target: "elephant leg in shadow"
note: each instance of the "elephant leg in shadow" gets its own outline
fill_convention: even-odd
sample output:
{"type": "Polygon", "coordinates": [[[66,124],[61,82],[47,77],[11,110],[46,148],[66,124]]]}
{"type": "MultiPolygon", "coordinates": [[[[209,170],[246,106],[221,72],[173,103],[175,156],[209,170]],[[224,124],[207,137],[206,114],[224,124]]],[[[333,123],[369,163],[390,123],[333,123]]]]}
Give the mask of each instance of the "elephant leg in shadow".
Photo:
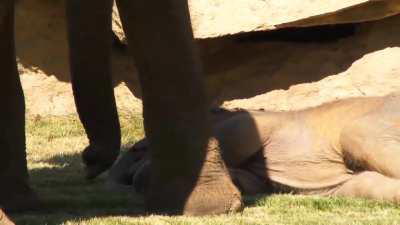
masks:
{"type": "MultiPolygon", "coordinates": [[[[209,103],[207,99],[200,67],[194,48],[187,1],[173,0],[160,1],[118,1],[124,27],[140,72],[140,78],[143,94],[145,131],[150,143],[152,164],[150,187],[146,195],[147,209],[153,212],[186,214],[195,215],[221,213],[240,210],[241,206],[241,198],[238,191],[232,183],[221,159],[218,144],[215,140],[209,141],[210,133],[208,114],[209,103]]],[[[111,16],[111,0],[68,0],[67,11],[71,61],[71,68],[74,94],[79,114],[91,144],[84,151],[83,157],[88,169],[88,178],[94,177],[109,167],[117,156],[120,143],[120,130],[110,76],[111,16]]],[[[22,210],[35,201],[35,196],[29,187],[25,147],[24,100],[16,64],[14,36],[14,0],[5,0],[0,3],[0,65],[2,70],[0,94],[3,107],[0,116],[3,129],[0,134],[0,178],[3,182],[0,188],[0,204],[7,210],[14,208],[22,210]]]]}
{"type": "MultiPolygon", "coordinates": [[[[210,128],[208,114],[209,102],[206,96],[205,87],[200,64],[195,51],[187,1],[174,0],[154,1],[117,1],[123,26],[128,38],[130,49],[140,73],[140,82],[143,92],[143,112],[145,131],[150,143],[152,163],[149,188],[146,193],[146,209],[154,213],[163,213],[197,215],[222,213],[239,210],[241,206],[240,193],[233,184],[219,154],[218,145],[214,139],[209,142],[210,128]]],[[[86,82],[86,86],[74,88],[78,108],[87,107],[87,110],[79,110],[83,124],[93,124],[93,129],[85,126],[90,140],[91,130],[101,132],[94,128],[97,125],[94,114],[115,108],[110,82],[111,14],[112,5],[110,0],[92,1],[71,0],[67,2],[67,10],[73,79],[74,87],[86,82]],[[93,94],[88,91],[94,85],[109,94],[102,99],[95,100],[105,93],[98,92],[93,94]],[[97,101],[97,104],[86,105],[97,101]],[[78,92],[84,93],[78,96],[78,92]]],[[[100,121],[110,121],[100,127],[117,127],[117,119],[109,120],[116,115],[112,110],[100,117],[100,121]]],[[[114,130],[103,130],[104,134],[93,136],[93,140],[105,140],[114,130]]],[[[106,158],[93,160],[97,163],[106,158]]],[[[102,154],[95,153],[96,157],[102,154]]],[[[114,136],[116,141],[118,136],[114,136]]]]}
{"type": "Polygon", "coordinates": [[[25,108],[24,97],[18,72],[15,52],[14,35],[14,0],[4,0],[0,2],[0,101],[1,105],[0,114],[0,182],[0,207],[3,207],[10,211],[29,209],[33,208],[38,202],[36,196],[29,186],[27,165],[25,147],[25,108]]]}
{"type": "Polygon", "coordinates": [[[79,116],[89,140],[89,145],[83,152],[82,158],[86,166],[86,179],[92,179],[107,169],[112,165],[119,153],[121,135],[112,82],[111,73],[111,47],[112,43],[111,16],[112,0],[91,1],[71,0],[67,2],[68,34],[70,54],[71,80],[76,105],[79,116]]]}

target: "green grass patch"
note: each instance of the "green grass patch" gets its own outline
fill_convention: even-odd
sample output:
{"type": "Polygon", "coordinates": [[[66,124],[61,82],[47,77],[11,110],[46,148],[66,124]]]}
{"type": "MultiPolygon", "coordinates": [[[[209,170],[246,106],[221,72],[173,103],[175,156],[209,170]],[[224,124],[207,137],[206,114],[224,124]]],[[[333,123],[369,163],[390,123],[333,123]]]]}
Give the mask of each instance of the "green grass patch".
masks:
{"type": "MultiPolygon", "coordinates": [[[[30,118],[27,124],[27,136],[28,160],[31,176],[31,182],[43,200],[43,208],[39,211],[11,215],[17,224],[42,225],[64,224],[69,225],[77,224],[82,225],[151,224],[170,225],[187,225],[191,224],[210,225],[230,224],[235,225],[245,224],[302,225],[334,225],[338,224],[349,225],[365,225],[375,224],[379,225],[400,224],[400,209],[396,204],[358,199],[329,198],[306,196],[279,195],[267,196],[245,196],[246,208],[242,213],[228,215],[201,217],[187,217],[141,216],[143,212],[143,202],[141,198],[127,193],[112,193],[104,187],[105,175],[92,182],[84,181],[80,154],[81,150],[88,144],[82,126],[77,117],[73,116],[60,117],[30,118]]],[[[143,137],[143,123],[140,115],[121,115],[122,139],[125,146],[132,144],[143,137]]]]}

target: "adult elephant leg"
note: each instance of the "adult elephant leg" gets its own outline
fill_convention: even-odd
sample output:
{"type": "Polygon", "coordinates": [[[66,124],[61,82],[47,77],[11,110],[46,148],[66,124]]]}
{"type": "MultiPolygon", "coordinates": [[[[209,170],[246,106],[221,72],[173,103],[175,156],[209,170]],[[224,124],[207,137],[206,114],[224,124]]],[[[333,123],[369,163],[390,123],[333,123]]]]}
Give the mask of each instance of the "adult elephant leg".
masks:
{"type": "Polygon", "coordinates": [[[149,188],[146,192],[146,206],[149,211],[157,213],[171,213],[197,215],[222,213],[239,210],[241,206],[241,200],[240,195],[230,178],[219,154],[218,145],[214,139],[209,142],[210,132],[210,127],[208,115],[209,103],[206,96],[204,83],[199,62],[194,50],[193,36],[190,23],[187,1],[177,0],[149,1],[131,0],[121,0],[117,2],[125,30],[127,34],[129,46],[139,70],[143,97],[143,109],[145,132],[150,144],[151,154],[151,175],[149,188]]]}
{"type": "Polygon", "coordinates": [[[118,156],[120,145],[120,127],[112,83],[110,59],[111,49],[111,20],[112,0],[67,0],[67,7],[68,27],[70,51],[70,59],[72,83],[73,90],[78,113],[83,124],[90,143],[83,153],[83,159],[87,167],[87,178],[92,179],[110,167],[118,156]]]}
{"type": "Polygon", "coordinates": [[[17,68],[15,52],[14,33],[14,0],[2,0],[0,4],[0,67],[1,71],[0,76],[0,101],[2,105],[0,112],[0,178],[1,182],[0,187],[0,206],[9,211],[29,209],[35,206],[37,202],[36,196],[31,189],[29,185],[25,146],[25,108],[24,97],[17,68]]]}

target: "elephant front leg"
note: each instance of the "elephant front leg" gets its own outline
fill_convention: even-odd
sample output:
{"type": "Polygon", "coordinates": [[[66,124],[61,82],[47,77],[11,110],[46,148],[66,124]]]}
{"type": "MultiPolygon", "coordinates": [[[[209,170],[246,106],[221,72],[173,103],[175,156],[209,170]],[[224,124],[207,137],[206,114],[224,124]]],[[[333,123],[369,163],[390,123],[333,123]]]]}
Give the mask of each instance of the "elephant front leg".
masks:
{"type": "Polygon", "coordinates": [[[0,101],[2,106],[0,112],[0,169],[0,206],[8,211],[23,210],[36,207],[37,203],[37,199],[29,185],[25,146],[25,108],[24,97],[17,68],[14,39],[14,2],[11,0],[0,1],[0,96],[0,101]]]}
{"type": "Polygon", "coordinates": [[[111,50],[111,34],[112,36],[111,24],[112,0],[67,0],[67,7],[68,27],[70,54],[71,78],[75,101],[80,119],[85,129],[90,143],[83,153],[83,160],[86,165],[87,178],[92,179],[110,167],[118,156],[120,147],[120,127],[112,83],[110,58],[111,50]]]}
{"type": "Polygon", "coordinates": [[[200,64],[195,52],[187,2],[182,0],[145,1],[137,0],[121,0],[117,3],[128,40],[128,45],[134,56],[136,64],[139,70],[141,86],[143,93],[143,109],[145,130],[151,152],[150,183],[146,193],[146,204],[147,210],[157,213],[164,213],[198,215],[225,213],[239,210],[241,206],[241,199],[240,194],[232,182],[221,158],[219,150],[216,146],[215,140],[209,141],[211,127],[208,116],[209,103],[205,91],[205,83],[201,71],[200,64]]]}

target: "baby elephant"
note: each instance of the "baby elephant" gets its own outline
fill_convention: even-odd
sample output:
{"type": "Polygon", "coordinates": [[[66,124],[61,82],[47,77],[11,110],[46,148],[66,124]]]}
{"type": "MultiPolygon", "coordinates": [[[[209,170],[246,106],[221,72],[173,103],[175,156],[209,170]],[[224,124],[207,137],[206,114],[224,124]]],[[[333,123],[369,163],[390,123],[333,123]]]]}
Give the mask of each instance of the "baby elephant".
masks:
{"type": "MultiPolygon", "coordinates": [[[[215,112],[214,137],[218,140],[219,146],[234,183],[244,194],[271,193],[315,194],[325,196],[341,196],[358,197],[396,202],[400,202],[400,93],[382,97],[364,97],[341,100],[304,110],[287,112],[250,111],[243,110],[234,112],[215,112]]],[[[146,189],[149,170],[151,163],[148,159],[146,138],[137,143],[117,161],[110,171],[108,183],[115,187],[143,193],[146,189]]],[[[170,163],[179,163],[179,157],[170,163]]]]}

